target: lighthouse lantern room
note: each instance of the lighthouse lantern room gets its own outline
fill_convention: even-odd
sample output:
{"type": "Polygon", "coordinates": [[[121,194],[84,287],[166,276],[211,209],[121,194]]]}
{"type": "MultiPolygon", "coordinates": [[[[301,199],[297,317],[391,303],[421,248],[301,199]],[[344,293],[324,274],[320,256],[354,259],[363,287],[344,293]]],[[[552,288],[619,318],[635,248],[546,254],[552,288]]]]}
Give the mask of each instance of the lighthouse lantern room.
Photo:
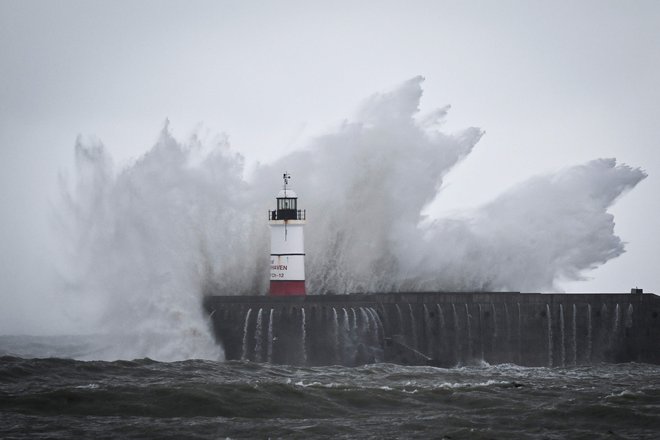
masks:
{"type": "Polygon", "coordinates": [[[277,196],[277,209],[268,213],[271,233],[270,278],[270,296],[305,296],[304,246],[303,227],[305,223],[305,211],[298,209],[296,193],[287,186],[291,176],[287,173],[283,173],[284,186],[277,196]]]}

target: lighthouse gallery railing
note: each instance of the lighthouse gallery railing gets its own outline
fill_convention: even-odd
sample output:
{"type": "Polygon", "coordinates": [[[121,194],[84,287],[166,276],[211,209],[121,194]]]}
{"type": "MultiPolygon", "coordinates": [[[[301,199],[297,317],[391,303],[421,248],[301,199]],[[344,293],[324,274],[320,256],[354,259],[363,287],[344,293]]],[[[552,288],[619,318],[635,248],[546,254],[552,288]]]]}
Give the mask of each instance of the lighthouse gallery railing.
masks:
{"type": "Polygon", "coordinates": [[[275,211],[268,210],[268,216],[269,220],[306,220],[306,214],[305,210],[281,209],[283,210],[273,210],[275,211]]]}

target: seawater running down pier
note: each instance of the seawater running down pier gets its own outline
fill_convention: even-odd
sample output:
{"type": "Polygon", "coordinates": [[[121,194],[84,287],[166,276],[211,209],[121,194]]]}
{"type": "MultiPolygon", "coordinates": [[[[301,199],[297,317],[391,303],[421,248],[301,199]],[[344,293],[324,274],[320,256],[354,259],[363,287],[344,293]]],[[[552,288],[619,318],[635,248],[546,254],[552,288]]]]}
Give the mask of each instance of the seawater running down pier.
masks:
{"type": "Polygon", "coordinates": [[[447,366],[485,362],[492,364],[511,363],[528,366],[563,366],[632,361],[660,364],[660,297],[652,294],[543,294],[510,292],[444,293],[397,293],[303,296],[295,297],[239,296],[206,296],[203,304],[212,321],[216,339],[224,346],[226,358],[296,365],[357,365],[372,362],[389,362],[414,365],[421,364],[447,366]]]}

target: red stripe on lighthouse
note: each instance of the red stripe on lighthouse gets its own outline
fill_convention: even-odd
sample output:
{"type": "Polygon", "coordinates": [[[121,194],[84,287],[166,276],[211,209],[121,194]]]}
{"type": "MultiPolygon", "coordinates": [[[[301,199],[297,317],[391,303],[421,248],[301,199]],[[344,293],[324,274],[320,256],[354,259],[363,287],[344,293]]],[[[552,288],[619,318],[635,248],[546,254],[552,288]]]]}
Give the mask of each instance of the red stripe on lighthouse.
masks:
{"type": "Polygon", "coordinates": [[[306,296],[305,285],[305,281],[299,280],[297,281],[270,281],[270,296],[306,296]]]}

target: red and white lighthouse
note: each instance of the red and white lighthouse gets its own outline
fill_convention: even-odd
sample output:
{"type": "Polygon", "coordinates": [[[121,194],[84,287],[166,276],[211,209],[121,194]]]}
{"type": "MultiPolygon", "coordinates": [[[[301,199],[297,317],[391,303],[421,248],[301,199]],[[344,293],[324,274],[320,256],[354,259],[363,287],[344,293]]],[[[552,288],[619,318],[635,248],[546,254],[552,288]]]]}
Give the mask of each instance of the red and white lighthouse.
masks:
{"type": "Polygon", "coordinates": [[[304,242],[303,229],[305,222],[305,210],[298,209],[296,193],[287,187],[290,177],[286,172],[283,176],[284,185],[277,195],[277,209],[269,212],[269,223],[271,231],[270,284],[270,296],[305,296],[304,242]]]}

